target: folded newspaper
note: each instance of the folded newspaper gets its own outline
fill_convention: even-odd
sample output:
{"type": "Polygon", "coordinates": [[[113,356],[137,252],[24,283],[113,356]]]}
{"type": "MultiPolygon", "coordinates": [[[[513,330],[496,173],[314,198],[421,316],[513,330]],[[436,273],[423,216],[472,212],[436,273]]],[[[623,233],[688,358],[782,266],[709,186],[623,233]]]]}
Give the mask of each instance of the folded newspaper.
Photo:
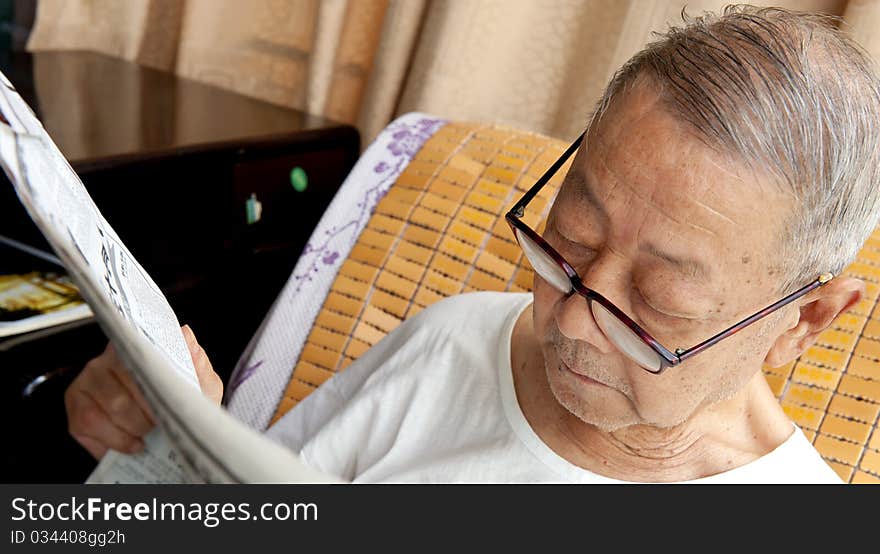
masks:
{"type": "Polygon", "coordinates": [[[293,452],[252,430],[203,395],[177,319],[164,295],[102,216],[75,172],[6,77],[0,72],[0,161],[23,205],[67,269],[103,329],[134,376],[159,421],[158,427],[146,438],[146,451],[134,456],[109,451],[86,482],[92,483],[269,482],[335,482],[339,479],[307,467],[293,452]]]}

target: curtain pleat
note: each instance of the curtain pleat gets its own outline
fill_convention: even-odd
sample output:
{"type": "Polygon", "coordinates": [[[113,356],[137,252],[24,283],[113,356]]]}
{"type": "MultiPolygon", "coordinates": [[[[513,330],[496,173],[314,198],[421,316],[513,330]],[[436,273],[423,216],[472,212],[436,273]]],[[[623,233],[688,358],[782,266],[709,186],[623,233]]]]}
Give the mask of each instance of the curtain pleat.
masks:
{"type": "MultiPolygon", "coordinates": [[[[691,15],[721,8],[729,2],[716,0],[432,0],[143,0],[40,0],[28,47],[31,51],[53,49],[85,49],[112,55],[272,102],[356,125],[367,145],[392,118],[409,111],[423,111],[446,117],[505,124],[566,139],[576,136],[583,127],[612,72],[653,38],[651,34],[679,21],[684,6],[691,15]]],[[[880,0],[774,0],[754,3],[827,13],[843,17],[843,25],[876,59],[880,56],[880,0]]]]}

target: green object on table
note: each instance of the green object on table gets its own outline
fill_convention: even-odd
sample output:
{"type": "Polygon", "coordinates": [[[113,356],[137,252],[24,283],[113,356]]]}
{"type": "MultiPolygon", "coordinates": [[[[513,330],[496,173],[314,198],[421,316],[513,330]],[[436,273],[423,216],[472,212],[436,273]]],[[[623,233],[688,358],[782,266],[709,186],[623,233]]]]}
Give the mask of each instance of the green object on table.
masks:
{"type": "Polygon", "coordinates": [[[262,207],[262,203],[257,199],[255,194],[251,193],[245,204],[246,210],[246,221],[248,225],[256,223],[261,219],[262,207]]]}
{"type": "Polygon", "coordinates": [[[290,181],[293,187],[297,192],[301,192],[305,191],[308,185],[308,178],[306,172],[302,168],[297,166],[292,169],[290,173],[290,181]]]}

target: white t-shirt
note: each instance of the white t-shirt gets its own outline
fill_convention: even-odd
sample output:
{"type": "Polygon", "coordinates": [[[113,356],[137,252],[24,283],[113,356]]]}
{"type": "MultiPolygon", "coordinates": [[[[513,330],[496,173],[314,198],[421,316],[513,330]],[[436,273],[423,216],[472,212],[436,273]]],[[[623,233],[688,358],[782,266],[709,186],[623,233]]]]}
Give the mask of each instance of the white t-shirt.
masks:
{"type": "MultiPolygon", "coordinates": [[[[321,386],[268,430],[267,435],[300,453],[308,465],[354,482],[496,482],[621,483],[571,464],[548,447],[530,427],[516,399],[510,359],[510,341],[515,321],[532,300],[532,294],[479,292],[451,297],[435,304],[405,322],[355,362],[321,386]]],[[[823,460],[797,426],[790,438],[770,453],[742,467],[691,482],[710,483],[841,483],[840,478],[823,460]]]]}

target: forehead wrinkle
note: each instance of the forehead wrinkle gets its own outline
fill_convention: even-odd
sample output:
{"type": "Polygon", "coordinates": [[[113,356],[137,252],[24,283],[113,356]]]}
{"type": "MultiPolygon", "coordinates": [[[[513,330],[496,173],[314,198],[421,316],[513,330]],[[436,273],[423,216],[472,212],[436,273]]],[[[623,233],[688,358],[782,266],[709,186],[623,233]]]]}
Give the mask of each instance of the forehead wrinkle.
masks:
{"type": "MultiPolygon", "coordinates": [[[[640,98],[641,101],[634,106],[632,102],[627,102],[627,107],[639,110],[634,114],[625,112],[626,125],[619,125],[608,127],[607,121],[588,138],[599,144],[599,150],[603,149],[607,152],[614,151],[621,139],[621,135],[626,128],[635,129],[647,118],[656,115],[655,106],[662,100],[658,91],[642,90],[632,92],[646,93],[648,96],[640,98]]],[[[650,198],[646,197],[628,183],[626,179],[616,179],[620,184],[624,184],[636,196],[640,198],[668,219],[680,225],[684,225],[717,238],[718,232],[687,220],[683,221],[677,219],[662,208],[650,198]]],[[[711,214],[719,217],[725,221],[739,227],[739,224],[728,216],[698,200],[691,198],[694,204],[705,209],[711,214]]],[[[722,172],[727,175],[742,181],[741,177],[728,166],[723,165],[710,156],[704,158],[722,172]]],[[[607,165],[604,155],[600,160],[601,164],[609,174],[616,176],[607,165]]],[[[686,126],[679,129],[687,135],[693,135],[686,126]]],[[[590,149],[584,148],[588,156],[588,168],[590,149]]],[[[592,198],[596,198],[594,191],[587,191],[593,194],[592,198]]],[[[655,187],[654,194],[661,188],[655,187]]],[[[618,105],[617,110],[624,109],[618,105]]]]}
{"type": "MultiPolygon", "coordinates": [[[[714,158],[706,157],[707,161],[720,171],[743,184],[745,184],[741,176],[734,172],[729,168],[719,163],[714,158]]],[[[739,226],[739,223],[728,216],[695,198],[692,200],[697,204],[713,214],[718,216],[735,226],[739,226]]]]}
{"type": "Polygon", "coordinates": [[[702,207],[713,214],[736,226],[740,225],[734,220],[722,213],[718,211],[698,200],[692,199],[694,203],[702,207]]]}
{"type": "MultiPolygon", "coordinates": [[[[609,167],[603,158],[600,162],[609,175],[614,175],[613,186],[608,192],[606,196],[610,196],[616,187],[621,186],[625,187],[635,196],[656,210],[660,215],[681,226],[687,226],[717,238],[717,232],[692,222],[680,220],[674,217],[661,206],[654,201],[652,196],[650,197],[645,195],[640,191],[622,179],[617,178],[616,174],[609,167]]],[[[661,188],[655,186],[654,193],[658,192],[661,188]]]]}
{"type": "MultiPolygon", "coordinates": [[[[653,199],[653,194],[663,191],[661,187],[654,187],[652,196],[646,195],[628,183],[626,179],[619,179],[609,166],[603,157],[600,162],[610,177],[610,186],[603,196],[607,198],[611,197],[616,189],[622,186],[627,188],[631,194],[644,202],[665,218],[680,226],[686,225],[701,232],[718,238],[717,232],[694,223],[677,219],[671,215],[653,199]]],[[[680,270],[686,277],[707,282],[712,280],[712,272],[704,263],[692,258],[684,258],[662,251],[655,245],[642,243],[640,250],[671,264],[680,270]]],[[[589,196],[591,204],[595,204],[604,215],[608,213],[607,208],[599,201],[595,192],[591,189],[584,176],[582,176],[585,196],[589,196]]]]}

